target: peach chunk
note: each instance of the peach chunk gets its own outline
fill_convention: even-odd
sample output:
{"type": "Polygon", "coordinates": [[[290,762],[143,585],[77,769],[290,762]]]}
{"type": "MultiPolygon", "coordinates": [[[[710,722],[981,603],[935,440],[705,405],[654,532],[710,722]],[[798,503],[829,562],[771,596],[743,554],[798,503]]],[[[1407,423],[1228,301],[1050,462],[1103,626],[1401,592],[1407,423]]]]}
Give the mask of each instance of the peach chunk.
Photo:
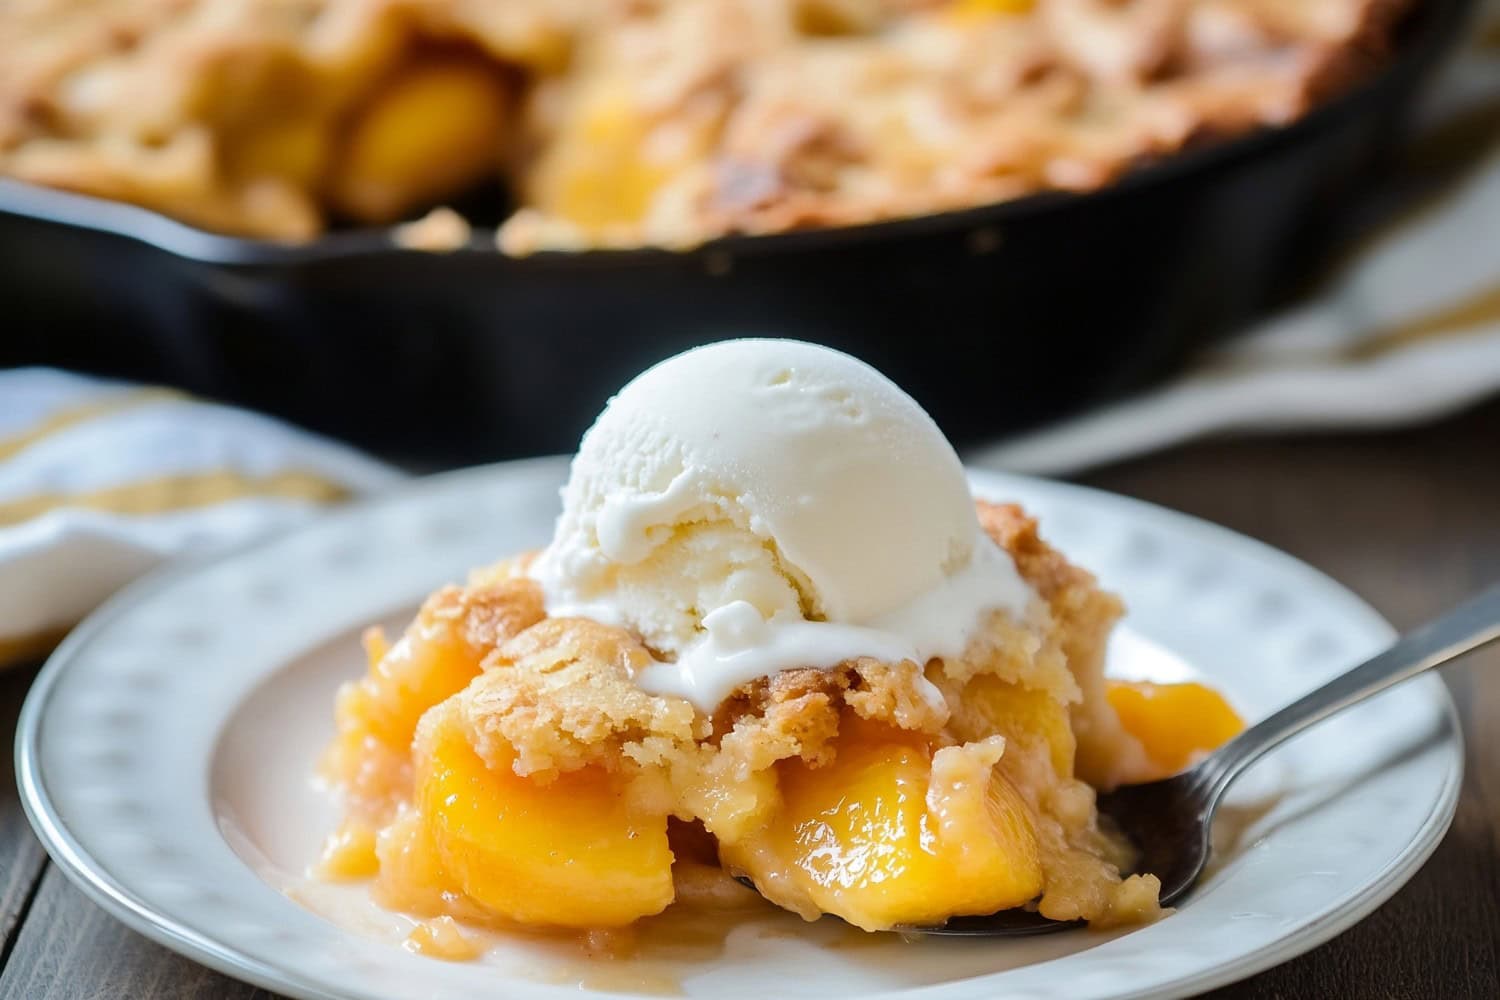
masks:
{"type": "Polygon", "coordinates": [[[376,848],[376,830],[362,823],[347,821],[326,839],[315,871],[321,877],[332,881],[362,879],[375,875],[379,869],[376,848]]]}
{"type": "Polygon", "coordinates": [[[388,909],[429,916],[454,913],[481,923],[484,914],[463,897],[445,871],[429,827],[418,813],[410,809],[401,811],[392,823],[379,832],[377,842],[378,874],[371,893],[377,902],[388,909]]]}
{"type": "Polygon", "coordinates": [[[1190,765],[1198,755],[1217,749],[1244,729],[1244,722],[1221,694],[1205,686],[1195,683],[1158,684],[1149,682],[1109,681],[1107,697],[1127,731],[1144,745],[1153,762],[1167,772],[1177,772],[1190,765]]]}
{"type": "Polygon", "coordinates": [[[1012,753],[1022,749],[1044,752],[1056,775],[1065,778],[1073,777],[1077,745],[1070,719],[1068,705],[1048,692],[1026,688],[991,675],[981,675],[970,681],[964,691],[963,702],[977,710],[986,722],[988,731],[1003,734],[1012,753]]]}
{"type": "Polygon", "coordinates": [[[1043,889],[1039,849],[1029,809],[1011,784],[995,767],[1004,743],[997,739],[934,751],[921,737],[849,716],[843,720],[833,763],[815,768],[793,759],[778,764],[784,806],[760,832],[722,849],[726,863],[753,876],[765,896],[810,918],[829,912],[867,930],[940,921],[951,915],[988,913],[1028,903],[1043,889]]]}
{"type": "Polygon", "coordinates": [[[662,910],[674,899],[666,814],[647,812],[632,804],[623,778],[593,766],[565,773],[545,785],[514,773],[505,747],[486,742],[487,763],[474,749],[454,701],[436,707],[423,719],[416,741],[416,801],[448,879],[470,899],[497,916],[524,923],[583,928],[617,927],[662,910]]]}
{"type": "Polygon", "coordinates": [[[345,684],[338,693],[335,708],[337,735],[324,764],[330,776],[348,787],[358,799],[371,802],[391,801],[403,794],[408,774],[409,747],[418,720],[427,709],[465,687],[480,671],[480,656],[447,629],[419,626],[388,650],[378,630],[366,634],[365,641],[370,670],[363,678],[345,684]]]}
{"type": "Polygon", "coordinates": [[[368,667],[365,677],[343,684],[337,695],[335,709],[337,735],[322,762],[327,777],[344,786],[369,818],[386,819],[394,805],[410,793],[410,746],[419,719],[428,709],[464,688],[481,671],[483,659],[495,644],[535,623],[543,616],[540,593],[529,583],[498,577],[485,585],[468,588],[445,587],[429,598],[399,641],[390,647],[380,629],[369,629],[363,637],[368,667]]]}
{"type": "Polygon", "coordinates": [[[485,59],[449,52],[416,59],[392,75],[342,127],[343,144],[332,165],[324,187],[336,209],[362,222],[381,223],[393,221],[415,208],[443,200],[461,192],[498,167],[510,114],[511,86],[506,77],[485,59]]]}
{"type": "Polygon", "coordinates": [[[408,747],[417,723],[426,710],[466,686],[480,671],[479,657],[468,646],[446,630],[432,630],[424,634],[404,637],[388,650],[382,650],[383,641],[373,636],[366,639],[370,660],[369,673],[350,690],[346,688],[340,695],[340,709],[347,708],[351,716],[357,717],[368,734],[392,746],[408,747]]]}

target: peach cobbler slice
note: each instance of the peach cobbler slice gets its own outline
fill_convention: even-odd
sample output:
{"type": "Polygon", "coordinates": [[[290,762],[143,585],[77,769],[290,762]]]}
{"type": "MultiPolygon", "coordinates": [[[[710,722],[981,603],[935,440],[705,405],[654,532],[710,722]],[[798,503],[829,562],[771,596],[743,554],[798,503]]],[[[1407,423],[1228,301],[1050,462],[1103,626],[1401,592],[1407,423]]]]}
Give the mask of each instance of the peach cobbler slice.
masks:
{"type": "Polygon", "coordinates": [[[744,684],[708,714],[679,697],[647,693],[635,681],[654,656],[630,631],[584,618],[548,617],[524,556],[434,593],[396,644],[368,636],[369,673],[339,693],[338,734],[324,765],[346,796],[347,820],[330,839],[322,870],[329,877],[373,876],[376,899],[392,909],[471,922],[590,929],[622,926],[666,909],[714,857],[727,873],[747,876],[766,898],[809,919],[829,913],[870,931],[1028,905],[1051,917],[1103,925],[1154,920],[1159,914],[1155,876],[1129,875],[1129,848],[1099,826],[1093,789],[1158,775],[1230,736],[1238,723],[1219,697],[1197,686],[1107,689],[1102,673],[1105,638],[1121,611],[1118,601],[1038,537],[1035,524],[1018,507],[978,505],[986,535],[1009,553],[1037,597],[1021,618],[997,611],[961,657],[918,663],[858,658],[829,669],[790,669],[744,684]],[[1185,729],[1173,723],[1184,708],[1215,723],[1185,729]]]}

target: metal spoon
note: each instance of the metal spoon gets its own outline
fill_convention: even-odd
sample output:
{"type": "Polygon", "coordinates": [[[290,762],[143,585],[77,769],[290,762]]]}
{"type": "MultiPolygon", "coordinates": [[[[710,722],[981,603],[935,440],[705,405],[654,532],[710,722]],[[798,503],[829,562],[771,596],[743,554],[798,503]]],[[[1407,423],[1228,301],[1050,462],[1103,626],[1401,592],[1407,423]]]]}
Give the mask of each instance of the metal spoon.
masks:
{"type": "MultiPolygon", "coordinates": [[[[1164,780],[1119,788],[1098,797],[1098,807],[1139,850],[1138,871],[1157,874],[1161,881],[1160,901],[1165,905],[1179,900],[1194,886],[1209,859],[1211,821],[1228,788],[1253,762],[1291,737],[1338,712],[1417,675],[1500,638],[1500,585],[1495,585],[1441,617],[1404,635],[1391,647],[1251,727],[1186,772],[1164,780]]],[[[1078,922],[1056,922],[1019,908],[986,916],[958,917],[938,926],[901,927],[902,932],[957,936],[1017,936],[1038,934],[1078,926],[1078,922]]]]}

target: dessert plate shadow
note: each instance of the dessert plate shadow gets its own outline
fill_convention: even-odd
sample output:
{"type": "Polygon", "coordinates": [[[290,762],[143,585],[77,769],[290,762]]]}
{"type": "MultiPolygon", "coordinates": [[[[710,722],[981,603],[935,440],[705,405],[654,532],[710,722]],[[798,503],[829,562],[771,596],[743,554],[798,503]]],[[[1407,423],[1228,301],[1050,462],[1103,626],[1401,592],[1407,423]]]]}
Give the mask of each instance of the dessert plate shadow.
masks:
{"type": "MultiPolygon", "coordinates": [[[[916,940],[854,932],[831,920],[809,924],[754,902],[718,925],[662,919],[631,959],[590,960],[559,940],[493,936],[481,960],[445,964],[399,947],[412,922],[373,908],[360,886],[325,886],[303,876],[335,814],[310,777],[317,752],[332,733],[331,692],[364,667],[356,636],[367,623],[399,625],[428,591],[506,553],[543,544],[550,534],[566,460],[543,459],[452,473],[327,517],[306,528],[196,565],[169,570],[127,589],[76,630],[46,665],[25,705],[17,733],[17,775],[30,820],[61,870],[105,909],[144,935],[222,972],[290,996],[323,1000],[472,999],[682,994],[710,997],[919,995],[927,1000],[1054,997],[1103,998],[1180,996],[1209,989],[1289,959],[1349,927],[1394,893],[1435,849],[1453,817],[1462,770],[1462,745],[1449,696],[1437,677],[1418,678],[1289,742],[1239,782],[1217,824],[1214,867],[1185,906],[1155,925],[1118,933],[1068,932],[1030,940],[916,940]]],[[[1131,612],[1111,648],[1111,672],[1167,680],[1201,676],[1225,691],[1248,718],[1260,718],[1390,642],[1392,628],[1350,592],[1296,560],[1227,530],[1150,505],[1074,486],[974,471],[974,492],[988,499],[1019,501],[1040,516],[1044,535],[1124,596],[1131,612]]]]}

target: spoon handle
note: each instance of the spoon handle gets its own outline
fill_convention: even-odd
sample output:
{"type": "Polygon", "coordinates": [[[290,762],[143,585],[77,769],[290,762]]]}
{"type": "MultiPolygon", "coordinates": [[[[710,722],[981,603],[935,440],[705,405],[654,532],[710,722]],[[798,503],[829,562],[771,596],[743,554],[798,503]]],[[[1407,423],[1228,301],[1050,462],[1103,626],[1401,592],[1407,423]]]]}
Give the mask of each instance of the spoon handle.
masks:
{"type": "Polygon", "coordinates": [[[1197,766],[1196,771],[1218,797],[1246,767],[1279,744],[1326,718],[1410,678],[1500,638],[1500,585],[1494,585],[1437,619],[1405,634],[1395,644],[1246,730],[1197,766]]]}

